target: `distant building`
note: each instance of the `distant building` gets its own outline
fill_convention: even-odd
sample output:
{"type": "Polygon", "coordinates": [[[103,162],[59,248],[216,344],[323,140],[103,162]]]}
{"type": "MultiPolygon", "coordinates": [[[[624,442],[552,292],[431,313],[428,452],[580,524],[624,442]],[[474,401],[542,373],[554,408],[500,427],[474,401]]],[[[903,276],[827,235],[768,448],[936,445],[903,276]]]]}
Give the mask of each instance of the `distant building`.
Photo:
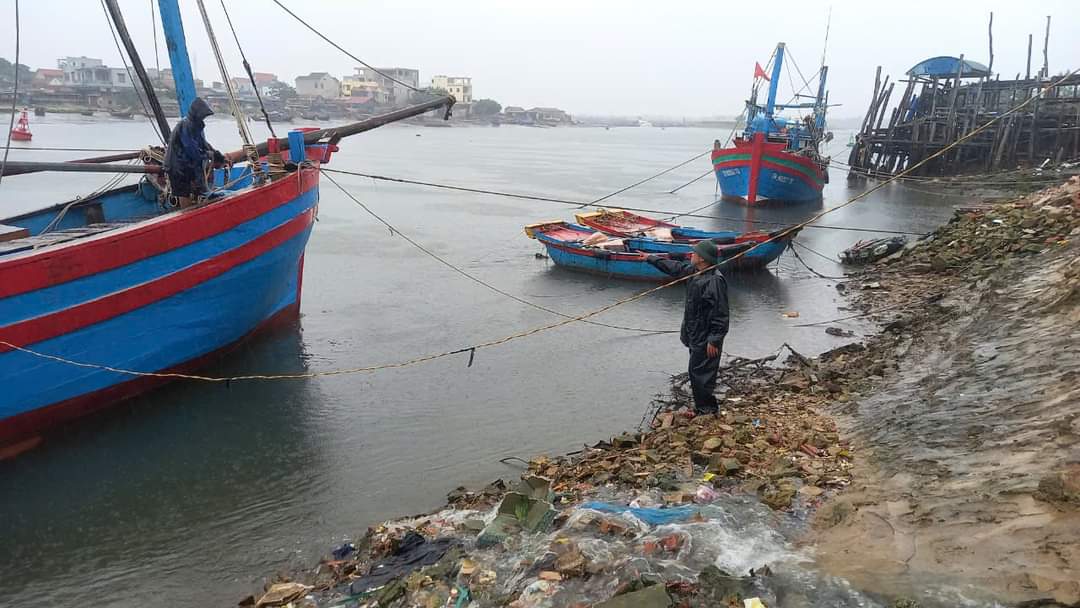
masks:
{"type": "Polygon", "coordinates": [[[256,85],[261,95],[267,95],[269,90],[273,88],[271,85],[276,82],[278,82],[278,76],[272,73],[254,72],[253,75],[256,85]]]}
{"type": "Polygon", "coordinates": [[[110,75],[111,87],[116,88],[133,88],[134,84],[126,68],[108,68],[110,75]]]}
{"type": "Polygon", "coordinates": [[[356,68],[357,74],[343,77],[341,83],[341,97],[349,98],[355,103],[373,103],[381,105],[388,103],[389,95],[388,91],[381,87],[377,81],[369,79],[362,68],[356,68]]]}
{"type": "Polygon", "coordinates": [[[295,88],[298,95],[308,97],[318,97],[326,99],[330,99],[339,97],[341,89],[341,84],[339,80],[325,72],[314,72],[306,76],[297,77],[295,83],[295,88]]]}
{"type": "Polygon", "coordinates": [[[35,71],[32,83],[32,86],[36,88],[53,88],[65,85],[64,75],[64,71],[60,69],[41,68],[35,71]]]}
{"type": "Polygon", "coordinates": [[[367,81],[374,81],[385,94],[386,98],[385,103],[396,106],[408,105],[414,89],[419,89],[419,70],[408,68],[393,67],[387,68],[378,68],[374,70],[359,67],[355,68],[356,76],[367,81]]]}
{"type": "Polygon", "coordinates": [[[230,80],[232,84],[232,87],[238,96],[245,97],[254,97],[255,93],[255,88],[252,86],[251,79],[245,76],[243,77],[232,77],[230,80]]]}
{"type": "Polygon", "coordinates": [[[432,88],[445,90],[451,95],[455,97],[456,101],[463,103],[471,103],[473,99],[473,95],[471,77],[450,77],[442,75],[437,75],[432,77],[431,84],[432,88]]]}
{"type": "Polygon", "coordinates": [[[530,117],[533,122],[548,124],[569,123],[572,121],[570,115],[561,109],[549,107],[536,107],[526,111],[526,115],[530,117]]]}
{"type": "Polygon", "coordinates": [[[105,67],[102,60],[88,57],[81,56],[79,57],[65,57],[58,60],[58,68],[64,72],[64,85],[79,87],[112,87],[112,75],[109,68],[105,67]]]}

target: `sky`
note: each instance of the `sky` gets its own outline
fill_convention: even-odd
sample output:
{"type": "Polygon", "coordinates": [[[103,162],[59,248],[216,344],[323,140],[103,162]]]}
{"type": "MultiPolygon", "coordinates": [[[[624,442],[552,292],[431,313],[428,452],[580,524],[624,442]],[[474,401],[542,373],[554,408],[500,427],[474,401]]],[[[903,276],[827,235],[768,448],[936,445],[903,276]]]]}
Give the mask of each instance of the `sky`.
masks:
{"type": "MultiPolygon", "coordinates": [[[[1009,79],[1024,71],[1028,34],[1034,34],[1033,72],[1041,65],[1046,15],[1052,15],[1049,51],[1050,74],[1080,66],[1080,1],[983,2],[909,0],[903,3],[844,1],[761,2],[592,0],[525,2],[495,0],[420,1],[414,0],[280,0],[357,57],[376,66],[419,68],[423,85],[435,74],[473,77],[474,98],[493,98],[504,105],[555,106],[576,114],[664,117],[736,116],[749,92],[755,60],[765,65],[777,42],[783,41],[803,74],[809,78],[820,66],[828,18],[831,14],[826,60],[829,70],[831,116],[862,116],[870,98],[876,65],[895,79],[920,60],[937,55],[960,55],[984,63],[988,61],[987,21],[993,10],[994,71],[1009,79]]],[[[248,58],[256,71],[274,72],[290,83],[297,75],[324,70],[338,76],[352,73],[355,62],[307,31],[270,0],[225,0],[248,58]]],[[[21,0],[22,63],[35,67],[55,67],[58,56],[85,55],[122,67],[99,0],[21,0]]],[[[194,0],[180,0],[196,75],[208,82],[221,79],[194,0]]],[[[146,66],[155,66],[150,0],[118,0],[146,66]]],[[[218,0],[205,1],[232,75],[242,75],[242,65],[218,0]]],[[[0,0],[0,57],[14,58],[14,0],[0,0]]],[[[791,96],[791,80],[801,87],[798,72],[782,78],[780,97],[791,96]]],[[[164,42],[158,34],[161,65],[168,63],[164,42]]]]}

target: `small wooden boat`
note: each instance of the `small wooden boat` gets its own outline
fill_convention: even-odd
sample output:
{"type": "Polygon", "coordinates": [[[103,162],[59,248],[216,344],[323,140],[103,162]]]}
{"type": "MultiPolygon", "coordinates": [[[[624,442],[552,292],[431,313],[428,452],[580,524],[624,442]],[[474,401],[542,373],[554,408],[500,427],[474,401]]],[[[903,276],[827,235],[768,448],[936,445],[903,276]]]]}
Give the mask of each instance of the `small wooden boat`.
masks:
{"type": "Polygon", "coordinates": [[[29,128],[28,117],[27,111],[23,110],[19,119],[11,132],[11,139],[14,141],[32,141],[32,134],[29,128]]]}
{"type": "Polygon", "coordinates": [[[95,112],[91,109],[85,109],[87,110],[82,110],[78,113],[83,116],[94,116],[95,112]]]}
{"type": "MultiPolygon", "coordinates": [[[[602,233],[585,226],[558,220],[554,221],[532,224],[525,227],[526,235],[541,242],[556,265],[579,271],[625,279],[662,282],[672,278],[645,261],[651,253],[631,249],[624,239],[608,237],[602,233]]],[[[726,259],[748,250],[753,246],[749,243],[724,246],[720,248],[721,259],[726,259]]],[[[659,253],[654,254],[675,259],[688,259],[689,253],[659,253]]]]}
{"type": "Polygon", "coordinates": [[[35,116],[41,117],[46,115],[46,108],[43,106],[36,106],[35,109],[35,116]]]}
{"type": "Polygon", "coordinates": [[[598,211],[576,214],[579,223],[608,234],[624,238],[628,249],[649,253],[664,253],[689,254],[694,244],[702,240],[710,240],[720,245],[750,243],[758,246],[733,262],[732,268],[740,270],[762,268],[778,258],[788,246],[798,231],[780,236],[786,229],[770,232],[704,231],[642,216],[621,209],[602,209],[598,211]]]}
{"type": "Polygon", "coordinates": [[[890,255],[902,249],[907,243],[907,238],[903,236],[892,237],[870,240],[861,240],[851,247],[841,252],[839,257],[843,263],[855,265],[872,263],[890,255]]]}
{"type": "Polygon", "coordinates": [[[110,111],[110,116],[115,117],[113,118],[127,119],[129,120],[133,118],[133,111],[129,110],[121,110],[117,111],[110,111]]]}

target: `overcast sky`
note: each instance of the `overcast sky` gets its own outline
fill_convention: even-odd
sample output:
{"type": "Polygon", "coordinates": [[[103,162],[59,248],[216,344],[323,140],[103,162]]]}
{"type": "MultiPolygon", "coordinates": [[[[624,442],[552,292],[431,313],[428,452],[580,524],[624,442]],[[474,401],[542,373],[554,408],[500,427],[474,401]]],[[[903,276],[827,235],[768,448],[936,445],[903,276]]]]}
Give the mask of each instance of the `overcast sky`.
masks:
{"type": "MultiPolygon", "coordinates": [[[[782,40],[807,78],[820,65],[827,15],[833,9],[826,61],[830,67],[830,101],[844,105],[833,116],[862,115],[869,97],[876,65],[895,78],[921,59],[937,55],[960,55],[987,63],[987,18],[994,11],[994,70],[1009,78],[1024,70],[1028,33],[1034,34],[1033,71],[1040,65],[1046,14],[1053,16],[1048,57],[1051,73],[1080,66],[1080,1],[969,2],[909,0],[905,2],[817,1],[790,2],[545,0],[537,3],[496,0],[424,1],[282,0],[285,4],[357,56],[374,65],[419,68],[423,84],[434,74],[472,76],[476,98],[490,97],[506,105],[557,106],[574,113],[669,116],[737,115],[747,94],[756,59],[764,65],[777,42],[782,40]]],[[[249,59],[257,71],[275,72],[287,81],[311,71],[327,71],[338,76],[352,72],[354,62],[303,28],[270,0],[226,0],[249,59]]],[[[33,67],[54,67],[60,55],[89,55],[121,67],[99,0],[22,0],[22,62],[33,67]]],[[[197,76],[207,81],[220,80],[194,0],[180,0],[197,76]]],[[[119,0],[146,65],[154,66],[150,0],[119,0]]],[[[233,75],[243,72],[218,0],[205,0],[233,75]]],[[[0,56],[14,56],[13,0],[0,0],[0,56]]],[[[787,75],[782,80],[781,95],[791,95],[787,75]]],[[[158,38],[162,65],[167,63],[164,41],[158,38]]]]}

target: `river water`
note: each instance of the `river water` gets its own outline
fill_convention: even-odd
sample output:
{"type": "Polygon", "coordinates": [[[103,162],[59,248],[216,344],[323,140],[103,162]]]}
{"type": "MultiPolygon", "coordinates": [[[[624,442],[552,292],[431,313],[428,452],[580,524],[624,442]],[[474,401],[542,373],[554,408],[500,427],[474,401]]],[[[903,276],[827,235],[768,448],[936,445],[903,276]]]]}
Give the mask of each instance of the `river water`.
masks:
{"type": "MultiPolygon", "coordinates": [[[[641,335],[578,323],[478,352],[470,368],[467,354],[385,372],[291,381],[219,384],[177,383],[56,434],[40,448],[0,466],[0,584],[10,605],[231,605],[276,570],[311,565],[334,544],[385,518],[437,508],[451,488],[517,475],[498,459],[568,451],[638,424],[653,395],[666,389],[668,375],[683,370],[687,355],[672,334],[641,335]]],[[[491,340],[554,321],[552,315],[517,303],[470,282],[413,248],[324,181],[319,218],[307,251],[300,323],[254,339],[207,373],[218,375],[315,371],[389,363],[491,340]]],[[[704,151],[727,134],[704,129],[463,127],[391,126],[344,141],[331,167],[585,201],[592,200],[704,151]]],[[[565,313],[582,313],[631,295],[643,286],[566,272],[533,255],[542,249],[522,234],[522,225],[551,218],[572,218],[572,206],[423,188],[333,175],[402,232],[464,269],[501,289],[565,313]]],[[[733,322],[725,350],[745,357],[769,354],[785,342],[810,355],[842,343],[818,328],[793,325],[848,315],[832,281],[816,278],[787,253],[772,271],[730,281],[733,322]]],[[[712,204],[716,183],[710,175],[673,195],[666,192],[709,170],[708,156],[605,202],[681,213],[695,209],[714,218],[683,218],[682,224],[715,229],[748,229],[749,210],[726,203],[712,204]]],[[[823,218],[822,225],[927,232],[951,214],[952,199],[896,184],[823,218]]],[[[153,140],[148,122],[52,115],[33,120],[34,146],[133,148],[153,140]]],[[[0,187],[3,215],[60,202],[99,187],[108,175],[9,176],[0,187]]],[[[677,329],[682,311],[682,289],[670,289],[606,313],[597,320],[649,329],[677,329]]],[[[826,229],[805,229],[798,240],[827,257],[872,234],[826,229]]],[[[823,205],[833,208],[861,191],[835,169],[823,205]]],[[[238,148],[234,123],[212,119],[208,136],[220,149],[238,148]]],[[[754,209],[755,220],[795,222],[815,209],[754,209]]],[[[11,159],[56,160],[95,153],[12,150],[11,159]]],[[[838,275],[840,266],[804,250],[804,260],[824,275],[838,275]]],[[[847,133],[838,133],[831,152],[844,160],[847,133]]]]}

